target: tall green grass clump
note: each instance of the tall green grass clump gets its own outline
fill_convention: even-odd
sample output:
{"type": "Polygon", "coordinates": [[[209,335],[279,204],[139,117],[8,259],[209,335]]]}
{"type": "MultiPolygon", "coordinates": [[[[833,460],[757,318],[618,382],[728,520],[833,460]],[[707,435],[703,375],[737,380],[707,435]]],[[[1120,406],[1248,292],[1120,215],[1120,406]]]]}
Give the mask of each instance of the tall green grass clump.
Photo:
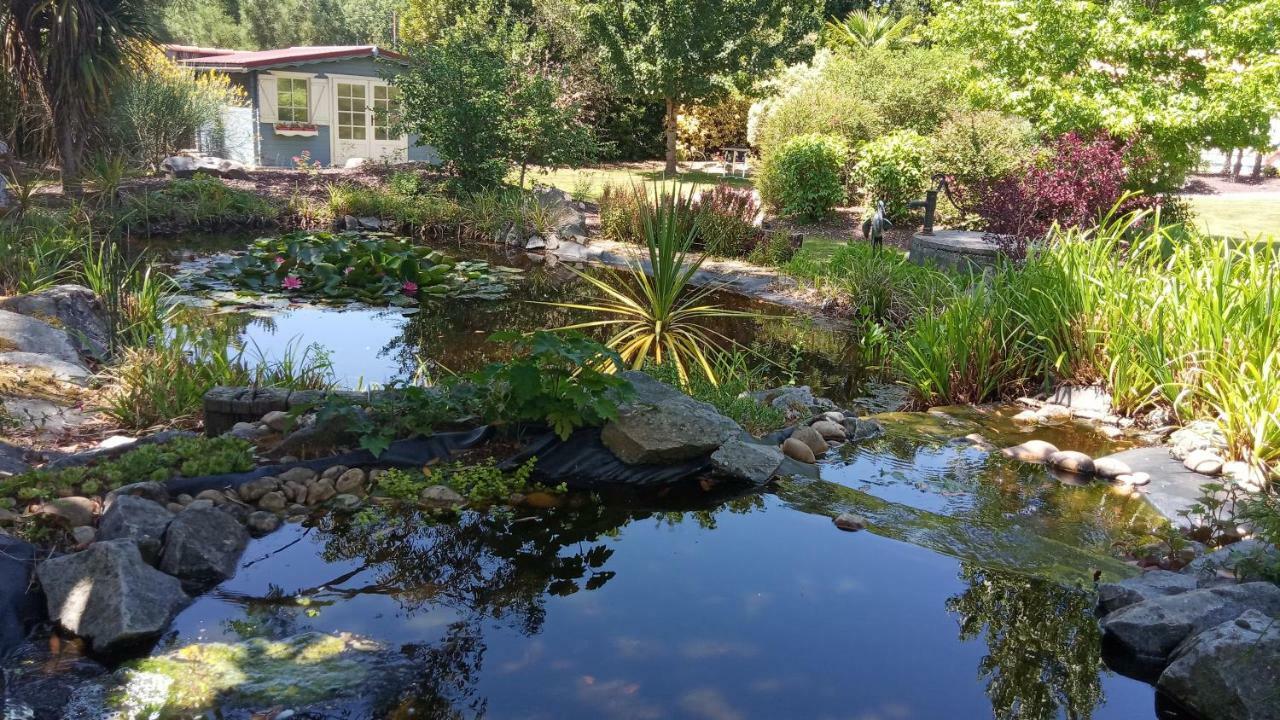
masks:
{"type": "Polygon", "coordinates": [[[1032,249],[1022,267],[1007,263],[935,314],[920,314],[907,327],[895,349],[895,368],[920,405],[995,400],[1065,382],[1102,382],[1111,390],[1117,411],[1132,414],[1168,407],[1180,421],[1213,417],[1221,426],[1235,457],[1264,465],[1280,462],[1280,280],[1277,276],[1280,246],[1273,238],[1237,243],[1161,225],[1158,218],[1139,212],[1112,216],[1093,230],[1055,229],[1044,244],[1032,249]]]}
{"type": "Polygon", "coordinates": [[[847,299],[855,315],[876,322],[896,326],[903,325],[922,313],[933,311],[955,296],[965,278],[909,262],[907,256],[897,250],[877,248],[865,243],[856,243],[837,248],[829,257],[823,258],[803,250],[780,268],[784,273],[810,283],[820,291],[830,291],[847,299]]]}
{"type": "Polygon", "coordinates": [[[117,209],[117,224],[125,228],[153,230],[156,225],[192,226],[213,229],[229,225],[259,224],[275,220],[281,212],[280,207],[255,193],[228,186],[216,177],[199,174],[189,179],[176,179],[159,189],[125,196],[122,206],[117,209]]]}

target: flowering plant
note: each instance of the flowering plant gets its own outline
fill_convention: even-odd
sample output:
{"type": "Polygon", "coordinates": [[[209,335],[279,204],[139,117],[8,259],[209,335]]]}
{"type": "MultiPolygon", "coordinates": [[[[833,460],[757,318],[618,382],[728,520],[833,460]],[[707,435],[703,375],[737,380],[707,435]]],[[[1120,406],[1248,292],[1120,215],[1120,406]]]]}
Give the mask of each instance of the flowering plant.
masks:
{"type": "Polygon", "coordinates": [[[295,169],[303,172],[313,177],[319,175],[322,169],[322,164],[318,161],[313,161],[309,150],[303,150],[300,154],[292,158],[295,169]]]}

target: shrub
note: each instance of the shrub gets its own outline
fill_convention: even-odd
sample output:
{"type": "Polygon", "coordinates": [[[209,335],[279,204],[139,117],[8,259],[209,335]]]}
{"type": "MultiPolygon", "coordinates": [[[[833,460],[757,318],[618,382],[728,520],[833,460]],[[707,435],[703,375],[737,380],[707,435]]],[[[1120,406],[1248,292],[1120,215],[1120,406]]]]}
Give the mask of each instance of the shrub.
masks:
{"type": "Polygon", "coordinates": [[[160,47],[153,45],[131,69],[128,81],[120,85],[120,92],[113,94],[110,127],[120,145],[137,160],[155,168],[164,158],[194,140],[197,132],[216,123],[223,105],[242,104],[245,100],[243,91],[231,84],[228,76],[217,73],[194,73],[168,59],[160,47]]]}
{"type": "Polygon", "coordinates": [[[639,210],[640,204],[645,202],[644,194],[639,188],[610,184],[603,188],[599,201],[600,233],[604,238],[620,242],[636,242],[642,235],[639,210]]]}
{"type": "Polygon", "coordinates": [[[751,102],[745,98],[735,95],[710,105],[691,105],[683,108],[677,118],[677,135],[678,149],[681,157],[688,159],[705,159],[715,156],[723,147],[742,147],[746,145],[747,117],[751,102]]]}
{"type": "Polygon", "coordinates": [[[845,200],[844,174],[849,155],[848,146],[836,136],[814,134],[794,137],[765,158],[758,180],[759,189],[763,200],[784,215],[790,215],[812,220],[823,217],[845,200]]]}
{"type": "Polygon", "coordinates": [[[869,213],[879,201],[885,201],[890,218],[902,218],[908,213],[908,202],[921,197],[930,184],[931,150],[928,140],[912,130],[901,130],[877,138],[864,144],[858,151],[858,159],[853,169],[853,179],[864,195],[864,204],[869,213]]]}
{"type": "MultiPolygon", "coordinates": [[[[986,222],[988,231],[1009,237],[1008,249],[1016,258],[1024,255],[1026,239],[1043,237],[1053,225],[1086,228],[1093,227],[1125,196],[1132,167],[1128,144],[1105,135],[1089,139],[1071,132],[1056,139],[1049,149],[1048,156],[978,189],[977,211],[986,222]]],[[[1137,204],[1130,202],[1125,209],[1131,209],[1137,204]]]]}
{"type": "Polygon", "coordinates": [[[960,90],[962,77],[971,66],[965,56],[934,48],[911,48],[900,50],[881,48],[852,55],[820,53],[811,65],[789,69],[768,89],[772,96],[754,105],[751,112],[751,141],[766,158],[794,136],[817,133],[840,136],[849,147],[856,147],[885,133],[907,128],[924,135],[931,134],[956,108],[966,106],[960,90]]]}
{"type": "Polygon", "coordinates": [[[760,207],[751,189],[734,187],[722,184],[700,194],[696,208],[696,240],[708,254],[724,257],[736,257],[744,255],[752,248],[757,231],[753,224],[760,207]]]}
{"type": "Polygon", "coordinates": [[[482,407],[485,416],[489,421],[546,423],[564,440],[578,427],[598,425],[617,417],[618,405],[632,395],[630,383],[612,373],[622,368],[622,360],[615,352],[578,333],[560,334],[540,331],[527,336],[511,333],[494,334],[491,339],[512,344],[520,356],[506,363],[493,364],[474,374],[470,380],[482,394],[482,407]]]}
{"type": "Polygon", "coordinates": [[[789,234],[784,231],[775,231],[758,238],[748,255],[747,260],[753,264],[771,266],[781,265],[792,259],[796,251],[789,234]]]}
{"type": "Polygon", "coordinates": [[[1035,136],[1028,121],[995,111],[970,111],[955,113],[946,120],[930,138],[934,172],[947,175],[954,196],[969,212],[980,200],[975,194],[995,181],[1016,171],[1029,161],[1035,146],[1035,136]]]}
{"type": "Polygon", "coordinates": [[[812,282],[818,290],[835,290],[847,298],[857,317],[901,327],[921,314],[931,314],[956,294],[958,282],[952,276],[940,271],[911,263],[903,253],[892,249],[876,248],[866,243],[854,243],[837,248],[829,257],[818,257],[804,250],[781,268],[789,275],[812,282]]]}
{"type": "Polygon", "coordinates": [[[345,215],[357,217],[374,217],[393,220],[403,225],[425,231],[455,226],[463,215],[457,203],[437,193],[425,192],[422,185],[413,181],[417,176],[411,173],[396,173],[392,178],[392,184],[387,189],[366,187],[349,183],[331,184],[327,186],[328,196],[328,208],[330,216],[340,218],[345,215]]]}

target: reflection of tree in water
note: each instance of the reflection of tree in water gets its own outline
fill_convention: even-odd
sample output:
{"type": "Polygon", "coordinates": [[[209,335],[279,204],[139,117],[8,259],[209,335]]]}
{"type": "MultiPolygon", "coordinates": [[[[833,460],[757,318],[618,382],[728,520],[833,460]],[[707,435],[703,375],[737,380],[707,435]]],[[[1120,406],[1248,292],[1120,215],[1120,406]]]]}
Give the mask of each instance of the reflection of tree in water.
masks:
{"type": "Polygon", "coordinates": [[[947,600],[947,609],[959,616],[961,640],[973,640],[983,636],[989,651],[979,665],[980,676],[988,680],[987,691],[997,720],[1039,720],[1058,717],[1060,711],[1068,718],[1086,720],[1103,700],[1101,682],[1100,633],[1088,594],[1024,576],[984,570],[970,563],[962,563],[961,576],[970,585],[966,591],[947,600]]]}
{"type": "Polygon", "coordinates": [[[417,669],[414,691],[389,717],[457,718],[484,715],[487,701],[475,692],[486,647],[484,640],[485,623],[498,621],[531,636],[540,632],[546,616],[545,600],[550,595],[562,596],[601,588],[616,575],[606,567],[615,549],[599,541],[618,536],[625,525],[650,519],[669,524],[690,520],[711,530],[719,512],[746,513],[764,506],[761,497],[734,498],[712,508],[687,511],[637,510],[593,504],[563,506],[516,516],[507,511],[467,512],[455,519],[437,520],[425,515],[368,515],[349,522],[328,516],[317,529],[324,545],[323,556],[329,562],[358,561],[361,569],[346,576],[351,582],[333,584],[334,591],[384,594],[395,599],[407,615],[447,607],[459,615],[437,642],[402,647],[417,669]]]}

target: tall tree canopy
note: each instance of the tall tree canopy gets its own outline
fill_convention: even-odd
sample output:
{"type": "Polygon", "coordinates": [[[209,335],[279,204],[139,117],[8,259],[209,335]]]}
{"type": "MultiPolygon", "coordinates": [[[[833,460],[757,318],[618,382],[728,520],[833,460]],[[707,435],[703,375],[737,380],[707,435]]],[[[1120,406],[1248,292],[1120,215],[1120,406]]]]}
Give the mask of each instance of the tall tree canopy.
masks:
{"type": "Polygon", "coordinates": [[[748,82],[783,63],[797,62],[811,55],[822,20],[823,3],[813,0],[798,2],[786,0],[588,0],[585,7],[591,30],[602,46],[605,64],[622,91],[638,98],[662,100],[666,107],[666,172],[675,172],[677,116],[681,104],[712,98],[736,80],[748,82]]]}
{"type": "Polygon", "coordinates": [[[1028,117],[1043,134],[1095,129],[1138,140],[1137,150],[1152,155],[1150,189],[1170,189],[1196,164],[1201,147],[1266,147],[1269,121],[1280,109],[1280,0],[1170,0],[1159,2],[1132,0],[951,0],[941,3],[929,29],[934,40],[969,51],[978,62],[970,88],[978,102],[1028,117]]]}
{"type": "Polygon", "coordinates": [[[263,49],[307,45],[374,44],[388,48],[392,43],[393,28],[409,8],[409,0],[167,0],[164,16],[163,34],[169,40],[183,44],[244,49],[263,49]]]}

